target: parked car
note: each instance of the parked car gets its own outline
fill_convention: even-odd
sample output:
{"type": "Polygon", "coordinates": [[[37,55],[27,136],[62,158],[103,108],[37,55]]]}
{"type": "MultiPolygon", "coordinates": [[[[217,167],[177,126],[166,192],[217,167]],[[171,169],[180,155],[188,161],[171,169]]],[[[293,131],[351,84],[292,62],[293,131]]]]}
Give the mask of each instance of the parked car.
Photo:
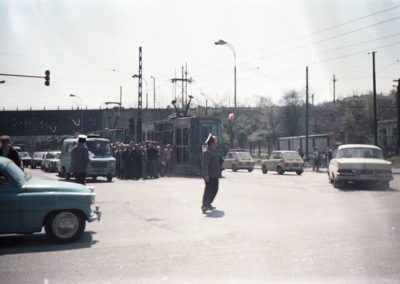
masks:
{"type": "Polygon", "coordinates": [[[232,171],[236,172],[236,171],[241,169],[245,169],[251,172],[253,171],[255,162],[250,153],[246,151],[236,150],[232,150],[227,153],[227,154],[223,162],[223,168],[226,169],[232,169],[232,171]]]}
{"type": "Polygon", "coordinates": [[[55,242],[64,243],[76,241],[81,237],[85,229],[86,221],[91,222],[96,220],[100,220],[101,213],[98,206],[95,205],[95,193],[93,188],[89,188],[81,184],[57,181],[34,179],[27,175],[10,160],[0,156],[0,234],[27,234],[40,232],[44,226],[47,237],[55,242]]]}
{"type": "Polygon", "coordinates": [[[39,152],[37,151],[33,153],[31,163],[31,168],[34,169],[37,167],[41,167],[41,165],[43,157],[44,152],[39,152]]]}
{"type": "MultiPolygon", "coordinates": [[[[115,175],[116,167],[116,159],[112,156],[111,149],[111,145],[110,140],[96,136],[89,135],[86,141],[86,144],[89,150],[89,154],[90,162],[87,166],[87,176],[91,177],[95,180],[99,176],[105,176],[110,183],[115,175]]],[[[71,151],[74,146],[79,142],[77,136],[72,138],[68,138],[63,141],[61,148],[60,164],[61,172],[61,176],[68,180],[70,179],[73,174],[71,170],[71,151]]]]}
{"type": "Polygon", "coordinates": [[[296,172],[297,175],[301,175],[304,170],[304,162],[297,151],[273,151],[268,159],[262,161],[261,166],[262,173],[267,174],[268,171],[276,171],[280,176],[286,172],[296,172]]]}
{"type": "Polygon", "coordinates": [[[24,151],[20,151],[22,152],[18,152],[19,157],[21,161],[21,163],[24,168],[30,166],[31,164],[31,159],[32,159],[29,153],[24,151]]]}
{"type": "Polygon", "coordinates": [[[389,187],[391,179],[393,181],[392,168],[392,163],[383,159],[382,150],[378,147],[373,145],[357,144],[348,144],[339,146],[332,159],[329,164],[328,171],[329,180],[335,188],[339,188],[348,183],[359,183],[378,184],[385,188],[389,187]]]}
{"type": "Polygon", "coordinates": [[[43,166],[43,170],[49,172],[58,171],[57,162],[59,162],[61,153],[60,151],[50,151],[52,152],[47,152],[43,161],[42,162],[43,166]]]}

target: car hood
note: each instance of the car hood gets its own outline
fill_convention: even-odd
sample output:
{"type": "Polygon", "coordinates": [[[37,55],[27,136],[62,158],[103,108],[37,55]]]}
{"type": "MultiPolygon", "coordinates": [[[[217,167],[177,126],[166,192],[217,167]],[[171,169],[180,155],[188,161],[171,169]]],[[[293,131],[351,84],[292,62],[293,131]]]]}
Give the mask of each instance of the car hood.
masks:
{"type": "Polygon", "coordinates": [[[85,186],[80,184],[68,182],[60,181],[54,181],[38,179],[30,179],[24,183],[23,188],[24,189],[31,192],[69,192],[84,193],[88,193],[91,191],[85,186]]]}
{"type": "Polygon", "coordinates": [[[58,159],[47,159],[47,161],[52,162],[56,162],[60,160],[58,159]]]}
{"type": "Polygon", "coordinates": [[[335,159],[333,160],[337,161],[339,167],[341,168],[346,167],[344,168],[355,169],[391,169],[392,165],[392,163],[388,161],[380,159],[362,158],[342,158],[340,159],[335,159]]]}

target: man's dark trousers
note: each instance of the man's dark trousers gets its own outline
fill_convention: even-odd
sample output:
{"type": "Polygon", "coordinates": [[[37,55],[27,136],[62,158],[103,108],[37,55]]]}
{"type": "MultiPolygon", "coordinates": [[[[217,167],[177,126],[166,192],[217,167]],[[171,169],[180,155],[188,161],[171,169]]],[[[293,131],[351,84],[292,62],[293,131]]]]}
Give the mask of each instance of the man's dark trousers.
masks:
{"type": "Polygon", "coordinates": [[[75,178],[76,182],[76,183],[80,183],[81,184],[86,185],[86,173],[84,172],[82,173],[74,173],[75,178]]]}
{"type": "Polygon", "coordinates": [[[210,207],[216,196],[218,191],[219,183],[219,179],[217,178],[209,178],[209,180],[206,184],[203,196],[203,206],[208,207],[210,207]]]}

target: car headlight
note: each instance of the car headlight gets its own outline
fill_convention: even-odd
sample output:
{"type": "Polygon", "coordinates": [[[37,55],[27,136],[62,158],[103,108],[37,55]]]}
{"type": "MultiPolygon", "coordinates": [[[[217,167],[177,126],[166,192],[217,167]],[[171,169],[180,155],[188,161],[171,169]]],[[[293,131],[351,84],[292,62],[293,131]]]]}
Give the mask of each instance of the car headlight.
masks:
{"type": "Polygon", "coordinates": [[[93,192],[90,197],[91,204],[95,204],[96,196],[95,192],[94,194],[93,192]]]}

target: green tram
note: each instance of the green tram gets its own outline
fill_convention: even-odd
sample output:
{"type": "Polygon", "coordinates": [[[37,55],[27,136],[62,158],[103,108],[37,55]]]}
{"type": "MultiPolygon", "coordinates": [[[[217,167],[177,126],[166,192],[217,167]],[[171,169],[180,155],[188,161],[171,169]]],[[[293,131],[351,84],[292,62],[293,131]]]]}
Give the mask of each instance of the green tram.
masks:
{"type": "Polygon", "coordinates": [[[164,149],[166,145],[170,144],[173,149],[173,164],[172,168],[174,173],[178,175],[200,175],[201,171],[201,159],[202,151],[206,148],[205,141],[210,132],[217,137],[218,141],[222,141],[221,124],[220,119],[215,117],[182,116],[160,121],[152,122],[143,124],[143,139],[145,140],[156,141],[160,143],[161,149],[164,149]]]}

